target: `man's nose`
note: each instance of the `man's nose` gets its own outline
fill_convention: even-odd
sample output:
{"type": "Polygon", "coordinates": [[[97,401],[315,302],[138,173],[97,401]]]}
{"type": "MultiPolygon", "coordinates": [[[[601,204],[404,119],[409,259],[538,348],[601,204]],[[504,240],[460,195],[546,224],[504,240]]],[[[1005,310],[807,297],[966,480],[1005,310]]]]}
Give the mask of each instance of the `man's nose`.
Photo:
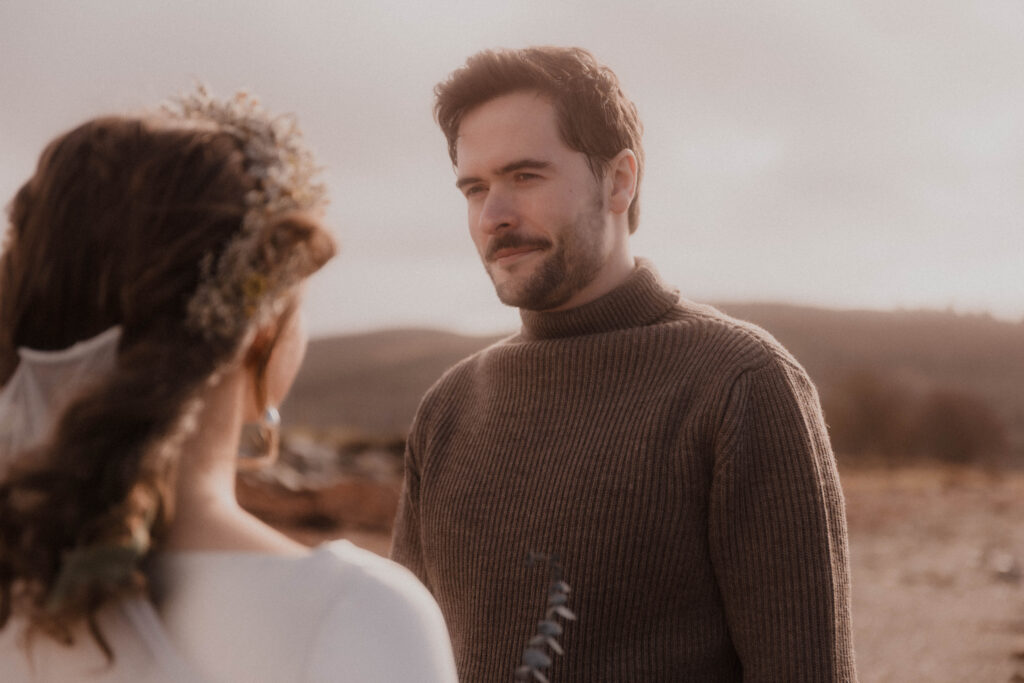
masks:
{"type": "Polygon", "coordinates": [[[490,188],[478,218],[481,229],[486,233],[491,234],[515,227],[518,222],[514,198],[507,192],[499,188],[490,188]]]}

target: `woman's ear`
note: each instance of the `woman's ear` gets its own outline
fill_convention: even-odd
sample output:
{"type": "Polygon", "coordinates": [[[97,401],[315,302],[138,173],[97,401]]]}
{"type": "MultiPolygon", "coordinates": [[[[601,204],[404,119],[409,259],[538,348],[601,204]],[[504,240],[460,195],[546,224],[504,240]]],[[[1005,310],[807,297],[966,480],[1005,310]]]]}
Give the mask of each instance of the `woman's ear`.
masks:
{"type": "Polygon", "coordinates": [[[258,329],[254,334],[252,339],[244,353],[244,365],[248,368],[259,369],[266,365],[273,347],[273,343],[277,335],[276,326],[276,320],[258,329]]]}
{"type": "Polygon", "coordinates": [[[278,333],[278,321],[275,320],[258,329],[254,334],[252,339],[244,353],[243,364],[253,381],[253,398],[257,409],[261,411],[266,408],[267,398],[267,381],[266,376],[274,346],[278,333]]]}
{"type": "Polygon", "coordinates": [[[625,215],[636,193],[638,164],[635,153],[627,148],[619,152],[607,165],[606,179],[610,183],[609,192],[609,208],[613,213],[625,215]]]}

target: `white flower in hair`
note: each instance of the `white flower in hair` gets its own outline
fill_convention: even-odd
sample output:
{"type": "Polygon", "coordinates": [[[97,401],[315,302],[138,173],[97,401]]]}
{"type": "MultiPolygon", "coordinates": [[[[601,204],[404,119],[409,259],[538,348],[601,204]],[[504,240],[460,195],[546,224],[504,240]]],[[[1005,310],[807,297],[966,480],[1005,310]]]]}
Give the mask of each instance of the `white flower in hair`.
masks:
{"type": "Polygon", "coordinates": [[[302,259],[296,254],[268,256],[260,251],[272,247],[262,234],[272,217],[286,213],[314,210],[326,203],[326,187],[316,179],[320,171],[302,138],[296,119],[291,115],[271,116],[255,97],[241,91],[224,101],[214,97],[200,85],[195,93],[174,99],[163,107],[165,113],[173,118],[214,126],[239,140],[245,157],[247,173],[257,181],[257,187],[245,196],[247,209],[241,229],[218,258],[209,253],[201,263],[201,283],[187,306],[187,325],[211,339],[237,340],[254,326],[266,322],[273,314],[281,296],[302,277],[297,271],[302,259]],[[267,263],[279,265],[270,273],[267,263]]]}

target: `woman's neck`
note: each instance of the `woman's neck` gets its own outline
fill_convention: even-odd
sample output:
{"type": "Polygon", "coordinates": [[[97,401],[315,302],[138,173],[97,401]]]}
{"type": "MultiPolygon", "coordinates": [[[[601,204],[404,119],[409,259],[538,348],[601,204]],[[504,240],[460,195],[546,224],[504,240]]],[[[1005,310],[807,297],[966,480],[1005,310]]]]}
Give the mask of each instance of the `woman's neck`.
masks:
{"type": "Polygon", "coordinates": [[[196,429],[182,444],[177,476],[174,513],[169,533],[161,548],[174,551],[203,550],[246,551],[288,555],[308,552],[308,548],[297,543],[262,522],[240,507],[235,496],[236,461],[246,402],[250,399],[247,378],[242,368],[223,376],[217,384],[208,388],[202,397],[202,407],[196,417],[196,429]]]}

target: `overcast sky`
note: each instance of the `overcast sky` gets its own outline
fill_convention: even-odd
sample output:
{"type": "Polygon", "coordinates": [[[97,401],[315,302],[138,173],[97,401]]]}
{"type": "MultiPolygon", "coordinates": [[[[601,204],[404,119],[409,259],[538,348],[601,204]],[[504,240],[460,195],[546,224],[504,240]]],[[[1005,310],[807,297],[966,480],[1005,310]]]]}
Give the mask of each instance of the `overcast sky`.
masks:
{"type": "Polygon", "coordinates": [[[646,159],[641,225],[633,240],[635,253],[652,257],[662,274],[689,298],[704,301],[779,301],[844,308],[944,308],[1024,319],[1024,4],[1021,0],[705,1],[567,1],[302,1],[0,0],[0,196],[5,203],[32,171],[39,152],[51,137],[95,114],[136,110],[204,81],[222,95],[243,86],[260,96],[271,110],[296,112],[327,173],[332,199],[329,220],[344,250],[312,283],[307,309],[314,334],[403,326],[447,327],[472,333],[516,328],[518,315],[498,302],[467,235],[464,201],[455,189],[443,138],[431,119],[432,86],[477,49],[545,44],[583,45],[616,71],[644,119],[646,159]]]}

